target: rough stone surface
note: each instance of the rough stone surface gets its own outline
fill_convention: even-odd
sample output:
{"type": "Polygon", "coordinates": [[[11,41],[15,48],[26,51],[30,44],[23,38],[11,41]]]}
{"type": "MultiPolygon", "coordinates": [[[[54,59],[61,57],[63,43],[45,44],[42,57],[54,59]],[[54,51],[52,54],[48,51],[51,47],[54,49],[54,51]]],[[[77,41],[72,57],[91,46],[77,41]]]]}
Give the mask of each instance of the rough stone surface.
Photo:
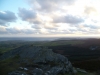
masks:
{"type": "Polygon", "coordinates": [[[78,69],[76,70],[83,73],[87,73],[88,72],[84,70],[79,68],[75,68],[78,69]]]}
{"type": "MultiPolygon", "coordinates": [[[[21,63],[25,63],[29,65],[33,63],[33,64],[39,66],[37,67],[32,67],[33,69],[31,72],[31,74],[36,75],[57,75],[61,73],[61,74],[70,73],[74,73],[74,71],[73,67],[68,59],[62,55],[55,53],[50,49],[49,49],[45,47],[41,47],[27,46],[24,46],[17,48],[11,51],[4,54],[0,57],[0,61],[1,60],[8,58],[13,57],[17,55],[19,55],[20,59],[19,59],[21,63]]],[[[13,74],[8,74],[11,75],[13,74]]],[[[29,68],[28,70],[30,70],[29,68]]],[[[16,75],[18,75],[17,73],[16,75]]]]}
{"type": "Polygon", "coordinates": [[[18,71],[15,71],[8,73],[8,75],[28,75],[26,73],[18,71]]]}
{"type": "Polygon", "coordinates": [[[43,74],[43,70],[38,68],[37,68],[32,71],[32,75],[42,75],[43,74]]]}

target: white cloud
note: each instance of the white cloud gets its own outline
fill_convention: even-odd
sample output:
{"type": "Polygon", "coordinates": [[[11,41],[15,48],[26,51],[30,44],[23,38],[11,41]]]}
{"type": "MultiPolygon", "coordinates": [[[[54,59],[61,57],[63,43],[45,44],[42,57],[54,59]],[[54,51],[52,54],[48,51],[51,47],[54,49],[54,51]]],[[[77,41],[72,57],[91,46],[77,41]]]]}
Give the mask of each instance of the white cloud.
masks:
{"type": "Polygon", "coordinates": [[[65,5],[70,5],[74,3],[76,1],[74,0],[28,0],[29,2],[34,8],[35,9],[39,11],[48,12],[55,11],[53,10],[58,10],[59,7],[60,9],[60,6],[65,5]]]}
{"type": "MultiPolygon", "coordinates": [[[[30,8],[28,9],[20,7],[18,10],[18,14],[17,14],[21,19],[22,25],[23,27],[25,23],[26,28],[22,27],[21,29],[20,27],[16,28],[17,24],[14,28],[14,26],[11,27],[10,25],[13,25],[9,22],[12,22],[16,20],[16,17],[14,13],[10,12],[11,18],[8,14],[10,13],[6,12],[5,11],[6,15],[5,16],[4,12],[0,12],[1,15],[0,20],[0,25],[5,25],[9,23],[9,27],[5,29],[6,28],[4,28],[7,33],[12,34],[32,34],[43,35],[51,34],[49,35],[55,34],[53,35],[58,34],[56,35],[61,34],[59,35],[71,34],[75,35],[78,34],[84,34],[82,35],[89,34],[95,34],[96,32],[99,33],[100,29],[100,7],[100,1],[98,0],[92,1],[94,0],[26,0],[29,2],[30,8]],[[27,21],[27,26],[26,26],[25,22],[26,23],[27,21]],[[3,13],[3,17],[2,15],[3,13]]],[[[1,30],[0,33],[4,32],[4,30],[1,30]]],[[[6,34],[5,32],[4,34],[6,34]]]]}

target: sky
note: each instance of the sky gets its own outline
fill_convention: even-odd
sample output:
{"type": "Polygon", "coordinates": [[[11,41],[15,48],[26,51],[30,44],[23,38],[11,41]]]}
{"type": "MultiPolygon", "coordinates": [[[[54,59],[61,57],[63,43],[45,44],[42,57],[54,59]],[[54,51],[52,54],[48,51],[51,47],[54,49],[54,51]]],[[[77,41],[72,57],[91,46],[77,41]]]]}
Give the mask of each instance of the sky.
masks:
{"type": "Polygon", "coordinates": [[[100,37],[100,0],[0,0],[0,37],[79,37],[100,37]]]}

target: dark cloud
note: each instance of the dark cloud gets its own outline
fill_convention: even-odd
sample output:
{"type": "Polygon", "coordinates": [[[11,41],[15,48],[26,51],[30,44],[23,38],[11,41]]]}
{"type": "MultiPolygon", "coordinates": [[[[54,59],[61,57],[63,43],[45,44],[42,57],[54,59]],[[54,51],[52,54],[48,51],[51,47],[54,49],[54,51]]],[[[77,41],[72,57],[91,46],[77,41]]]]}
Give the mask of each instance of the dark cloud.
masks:
{"type": "Polygon", "coordinates": [[[5,12],[0,12],[0,25],[5,25],[9,22],[14,22],[17,18],[13,12],[9,11],[3,11],[5,12]]]}
{"type": "Polygon", "coordinates": [[[41,24],[41,21],[37,20],[34,20],[33,23],[36,24],[41,24]]]}
{"type": "Polygon", "coordinates": [[[72,24],[76,24],[80,23],[84,21],[84,19],[82,19],[82,18],[70,15],[66,15],[68,16],[65,16],[61,17],[63,16],[54,18],[53,22],[56,23],[67,23],[72,24]]]}
{"type": "Polygon", "coordinates": [[[37,24],[30,26],[35,29],[41,29],[42,28],[41,25],[37,24]]]}
{"type": "Polygon", "coordinates": [[[6,24],[4,20],[0,20],[0,25],[5,25],[6,24]]]}

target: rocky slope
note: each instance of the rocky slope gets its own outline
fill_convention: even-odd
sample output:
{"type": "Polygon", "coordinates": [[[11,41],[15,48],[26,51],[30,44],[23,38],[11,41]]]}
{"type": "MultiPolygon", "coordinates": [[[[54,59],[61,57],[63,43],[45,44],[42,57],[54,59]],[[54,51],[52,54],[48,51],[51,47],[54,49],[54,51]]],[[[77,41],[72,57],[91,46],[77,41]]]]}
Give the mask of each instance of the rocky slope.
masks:
{"type": "Polygon", "coordinates": [[[7,74],[10,75],[53,75],[64,74],[68,73],[66,74],[71,74],[71,75],[76,73],[76,71],[73,67],[68,59],[62,55],[55,53],[50,49],[49,49],[45,47],[41,47],[31,46],[25,45],[27,46],[23,46],[10,51],[5,53],[0,57],[0,61],[1,61],[8,58],[12,58],[16,56],[20,57],[18,58],[19,62],[18,63],[20,64],[25,63],[25,66],[23,67],[20,66],[18,70],[17,68],[17,71],[14,71],[7,74]]]}

